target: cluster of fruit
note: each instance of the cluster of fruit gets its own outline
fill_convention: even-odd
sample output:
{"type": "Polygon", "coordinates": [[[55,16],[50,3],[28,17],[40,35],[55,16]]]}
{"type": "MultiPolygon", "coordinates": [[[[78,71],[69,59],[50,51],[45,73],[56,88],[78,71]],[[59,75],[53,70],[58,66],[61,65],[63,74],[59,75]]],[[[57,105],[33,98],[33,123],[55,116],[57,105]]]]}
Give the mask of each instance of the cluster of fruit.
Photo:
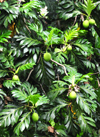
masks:
{"type": "Polygon", "coordinates": [[[95,20],[93,19],[89,19],[91,20],[87,20],[83,21],[83,26],[84,28],[88,28],[90,24],[91,25],[94,25],[95,24],[95,20]]]}
{"type": "MultiPolygon", "coordinates": [[[[66,46],[62,49],[64,50],[61,50],[57,48],[55,49],[59,50],[60,51],[58,52],[63,51],[63,53],[68,54],[68,52],[72,50],[72,46],[70,44],[66,46]]],[[[51,60],[51,54],[47,52],[43,54],[45,55],[43,56],[45,61],[47,61],[47,62],[51,60]]]]}
{"type": "Polygon", "coordinates": [[[68,52],[72,50],[72,46],[70,44],[68,45],[63,49],[63,53],[68,54],[68,52]]]}

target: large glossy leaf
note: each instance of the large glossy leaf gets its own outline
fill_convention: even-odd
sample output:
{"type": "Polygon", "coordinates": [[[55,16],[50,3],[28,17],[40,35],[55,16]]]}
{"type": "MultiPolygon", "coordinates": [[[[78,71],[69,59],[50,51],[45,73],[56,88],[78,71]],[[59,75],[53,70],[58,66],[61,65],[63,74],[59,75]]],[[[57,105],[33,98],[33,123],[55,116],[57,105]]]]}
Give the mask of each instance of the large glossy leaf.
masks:
{"type": "Polygon", "coordinates": [[[6,70],[0,70],[0,77],[6,77],[4,76],[8,75],[8,71],[6,70]]]}
{"type": "Polygon", "coordinates": [[[19,67],[20,70],[24,70],[34,68],[32,67],[36,64],[34,63],[28,63],[19,67]]]}
{"type": "Polygon", "coordinates": [[[83,96],[81,94],[77,94],[77,100],[76,101],[78,105],[79,105],[81,109],[85,111],[85,113],[91,114],[90,113],[91,111],[90,106],[83,96]]]}
{"type": "Polygon", "coordinates": [[[82,130],[88,132],[88,131],[91,132],[92,131],[90,127],[92,126],[93,127],[97,126],[95,125],[95,121],[91,118],[84,115],[86,114],[81,113],[78,117],[78,119],[80,126],[82,130]],[[86,129],[86,127],[87,127],[87,128],[86,129]]]}
{"type": "MultiPolygon", "coordinates": [[[[77,41],[73,44],[77,46],[85,52],[86,52],[87,52],[87,56],[89,56],[93,54],[93,48],[90,42],[88,41],[86,40],[88,39],[77,39],[79,40],[75,40],[77,41]]],[[[86,56],[86,53],[85,54],[81,53],[86,56]]]]}
{"type": "Polygon", "coordinates": [[[30,83],[26,82],[22,84],[20,87],[11,91],[12,92],[12,96],[23,102],[22,103],[26,103],[26,102],[28,103],[29,102],[29,97],[30,97],[37,92],[37,88],[34,88],[33,86],[30,85],[30,83]],[[30,95],[31,95],[31,96],[30,95]]]}
{"type": "Polygon", "coordinates": [[[49,112],[46,112],[45,116],[48,121],[51,119],[55,119],[56,115],[56,111],[58,113],[59,112],[61,108],[65,107],[67,104],[68,103],[62,103],[64,104],[59,104],[55,107],[49,110],[49,112]]]}
{"type": "Polygon", "coordinates": [[[39,5],[42,4],[39,0],[33,0],[29,2],[28,1],[25,5],[24,3],[20,9],[21,12],[25,11],[24,12],[26,13],[32,10],[33,8],[40,9],[41,6],[39,5]]]}
{"type": "Polygon", "coordinates": [[[35,74],[35,77],[40,81],[43,83],[47,83],[51,81],[49,80],[53,80],[55,76],[55,75],[52,64],[50,63],[52,62],[47,62],[45,61],[41,58],[39,62],[35,68],[35,72],[34,70],[35,74]]]}
{"type": "Polygon", "coordinates": [[[94,93],[94,88],[88,84],[84,85],[86,86],[80,86],[80,88],[88,94],[94,99],[96,99],[97,96],[95,92],[94,93]]]}
{"type": "Polygon", "coordinates": [[[34,46],[42,43],[36,39],[34,39],[30,37],[31,38],[24,36],[20,35],[22,36],[15,36],[16,40],[19,41],[20,41],[20,45],[22,45],[22,47],[26,47],[27,45],[27,47],[34,46]]]}
{"type": "Polygon", "coordinates": [[[3,83],[3,86],[8,88],[8,89],[16,86],[17,85],[21,85],[20,81],[7,80],[6,79],[3,83]]]}
{"type": "Polygon", "coordinates": [[[75,9],[75,6],[74,1],[66,0],[68,1],[65,0],[61,0],[63,1],[59,2],[59,6],[58,7],[57,12],[60,18],[61,18],[65,20],[70,19],[68,18],[74,17],[81,14],[81,12],[77,9],[75,9]]]}
{"type": "Polygon", "coordinates": [[[16,122],[17,123],[18,120],[23,111],[23,106],[17,107],[19,106],[11,105],[7,105],[6,108],[1,111],[0,116],[0,126],[3,125],[5,127],[11,125],[13,126],[16,122]]]}
{"type": "MultiPolygon", "coordinates": [[[[57,81],[57,83],[55,83],[55,84],[51,86],[50,90],[47,95],[50,100],[53,101],[54,101],[57,96],[58,98],[58,95],[63,94],[63,92],[67,90],[68,89],[63,86],[67,85],[65,82],[61,81],[57,81]]],[[[66,93],[66,95],[67,95],[67,94],[66,93]]]]}
{"type": "Polygon", "coordinates": [[[5,32],[3,31],[2,33],[0,30],[0,43],[3,43],[8,42],[7,38],[10,38],[11,31],[9,30],[5,32]]]}
{"type": "Polygon", "coordinates": [[[4,99],[3,98],[5,95],[6,97],[6,93],[1,89],[0,90],[0,98],[4,99]]]}
{"type": "Polygon", "coordinates": [[[45,104],[49,104],[49,100],[46,96],[42,95],[44,96],[39,97],[39,99],[36,103],[37,107],[38,106],[45,104]]]}
{"type": "Polygon", "coordinates": [[[12,96],[16,98],[21,101],[25,102],[29,101],[27,99],[27,95],[25,91],[20,91],[22,90],[14,89],[16,90],[12,90],[12,96]]]}
{"type": "Polygon", "coordinates": [[[30,113],[32,112],[26,112],[28,113],[24,113],[20,119],[20,121],[14,129],[14,131],[18,136],[21,130],[22,133],[25,129],[25,128],[28,129],[30,122],[30,113]]]}
{"type": "Polygon", "coordinates": [[[87,14],[89,18],[90,14],[91,15],[92,10],[96,8],[95,2],[94,4],[92,0],[84,0],[84,4],[82,4],[82,7],[87,14]]]}
{"type": "Polygon", "coordinates": [[[1,12],[0,16],[1,15],[0,18],[2,21],[1,20],[0,24],[4,24],[4,25],[7,29],[8,24],[12,22],[12,20],[13,22],[15,18],[16,19],[18,17],[19,9],[18,5],[16,1],[10,0],[12,1],[6,2],[6,1],[2,3],[0,3],[0,7],[2,7],[1,10],[4,11],[6,11],[5,14],[2,14],[2,12],[1,12]],[[9,3],[9,4],[8,5],[8,3],[9,3]]]}

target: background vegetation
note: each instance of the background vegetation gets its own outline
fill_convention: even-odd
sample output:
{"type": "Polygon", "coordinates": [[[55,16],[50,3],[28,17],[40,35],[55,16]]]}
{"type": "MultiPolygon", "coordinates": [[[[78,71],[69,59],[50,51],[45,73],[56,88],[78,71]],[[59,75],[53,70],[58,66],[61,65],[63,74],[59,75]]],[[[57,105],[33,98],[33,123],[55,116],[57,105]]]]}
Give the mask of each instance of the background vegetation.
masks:
{"type": "Polygon", "coordinates": [[[100,9],[100,1],[98,0],[49,0],[10,0],[6,1],[0,0],[0,137],[38,137],[80,137],[84,136],[89,137],[100,137],[100,82],[99,84],[100,76],[100,15],[99,17],[100,9]],[[95,24],[88,27],[84,29],[83,22],[85,20],[90,20],[90,18],[95,20],[95,24]],[[50,61],[45,61],[43,54],[47,52],[51,53],[51,57],[50,61]],[[71,91],[75,91],[77,97],[73,100],[68,97],[68,96],[71,91]],[[32,119],[32,114],[35,112],[39,115],[39,119],[36,123],[32,119]],[[70,44],[72,49],[67,49],[70,44]],[[13,76],[18,76],[18,78],[14,78],[13,76]]]}

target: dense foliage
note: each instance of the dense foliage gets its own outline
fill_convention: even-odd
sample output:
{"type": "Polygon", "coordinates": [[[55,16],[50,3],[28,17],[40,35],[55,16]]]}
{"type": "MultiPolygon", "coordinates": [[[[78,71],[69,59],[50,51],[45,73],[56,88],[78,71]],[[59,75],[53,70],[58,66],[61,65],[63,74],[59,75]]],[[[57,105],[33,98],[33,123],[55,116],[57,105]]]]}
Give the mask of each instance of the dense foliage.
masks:
{"type": "Polygon", "coordinates": [[[83,136],[92,137],[99,137],[100,131],[100,82],[99,84],[100,76],[100,27],[100,1],[98,0],[33,0],[10,0],[6,1],[0,0],[0,137],[32,137],[79,137],[83,136]],[[85,20],[87,24],[83,25],[85,20]],[[93,21],[91,24],[90,18],[93,21]]]}

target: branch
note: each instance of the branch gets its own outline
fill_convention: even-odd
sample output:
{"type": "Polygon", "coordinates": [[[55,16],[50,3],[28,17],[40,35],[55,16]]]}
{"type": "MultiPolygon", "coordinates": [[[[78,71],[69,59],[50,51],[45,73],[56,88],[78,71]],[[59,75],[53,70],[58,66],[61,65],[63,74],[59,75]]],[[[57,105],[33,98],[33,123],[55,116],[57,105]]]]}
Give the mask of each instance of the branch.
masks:
{"type": "Polygon", "coordinates": [[[42,84],[40,84],[42,90],[45,95],[46,95],[46,93],[44,89],[43,88],[42,84]]]}
{"type": "MultiPolygon", "coordinates": [[[[26,28],[29,32],[30,34],[31,32],[27,25],[25,25],[26,28]]],[[[26,24],[26,21],[24,17],[23,19],[25,24],[26,24]]]]}
{"type": "Polygon", "coordinates": [[[30,71],[28,76],[26,80],[27,82],[29,80],[30,76],[34,69],[35,68],[31,69],[31,71],[30,71]]]}
{"type": "Polygon", "coordinates": [[[92,75],[99,74],[100,72],[95,72],[97,73],[90,74],[92,75]]]}
{"type": "Polygon", "coordinates": [[[65,73],[68,77],[68,74],[67,74],[65,66],[51,59],[51,61],[63,67],[65,73]]]}
{"type": "Polygon", "coordinates": [[[39,62],[41,57],[41,53],[40,52],[39,58],[37,62],[38,65],[39,62]]]}

